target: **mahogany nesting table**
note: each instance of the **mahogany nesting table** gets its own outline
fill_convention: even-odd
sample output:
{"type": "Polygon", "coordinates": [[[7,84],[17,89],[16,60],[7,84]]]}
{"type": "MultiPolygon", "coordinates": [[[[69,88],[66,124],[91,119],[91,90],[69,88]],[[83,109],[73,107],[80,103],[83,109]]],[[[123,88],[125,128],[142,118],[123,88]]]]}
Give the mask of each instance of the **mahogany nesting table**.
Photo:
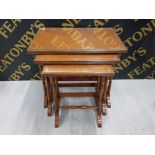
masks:
{"type": "Polygon", "coordinates": [[[115,73],[113,66],[120,62],[120,55],[127,52],[127,49],[112,28],[45,28],[39,30],[30,45],[28,49],[28,53],[35,56],[34,61],[36,63],[39,65],[44,88],[44,107],[47,107],[48,116],[51,116],[53,108],[52,103],[54,103],[55,119],[55,127],[59,127],[59,108],[68,109],[77,109],[75,108],[84,109],[93,108],[97,109],[97,121],[98,127],[102,127],[102,114],[106,116],[106,107],[111,108],[110,95],[110,91],[111,87],[112,79],[115,73]],[[60,100],[61,97],[71,97],[75,96],[78,97],[93,96],[96,100],[96,106],[77,105],[73,105],[67,106],[61,105],[60,100]],[[75,93],[71,92],[60,92],[59,89],[61,87],[95,87],[97,91],[93,92],[79,92],[75,93]],[[81,82],[71,82],[65,83],[62,81],[83,81],[81,82]]]}

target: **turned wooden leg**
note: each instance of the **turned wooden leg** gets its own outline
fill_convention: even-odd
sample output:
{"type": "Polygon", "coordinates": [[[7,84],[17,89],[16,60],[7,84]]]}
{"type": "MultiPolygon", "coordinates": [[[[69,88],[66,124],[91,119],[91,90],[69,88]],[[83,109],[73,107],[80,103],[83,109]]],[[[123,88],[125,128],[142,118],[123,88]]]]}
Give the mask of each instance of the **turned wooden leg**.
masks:
{"type": "Polygon", "coordinates": [[[101,77],[97,77],[97,82],[96,93],[96,97],[100,98],[99,97],[100,86],[101,78],[101,77]]]}
{"type": "Polygon", "coordinates": [[[41,65],[39,65],[39,70],[41,77],[44,91],[44,108],[47,108],[47,103],[48,105],[47,101],[48,103],[47,96],[45,85],[45,80],[43,76],[42,75],[42,70],[43,66],[41,65]]]}
{"type": "MultiPolygon", "coordinates": [[[[101,108],[101,103],[100,105],[102,98],[101,96],[102,92],[100,94],[100,91],[101,77],[96,78],[99,80],[97,80],[96,93],[96,99],[97,113],[97,123],[98,127],[102,127],[102,121],[101,108]]],[[[103,91],[103,89],[101,90],[102,91],[103,91]]]]}
{"type": "Polygon", "coordinates": [[[102,127],[102,119],[101,108],[99,107],[101,107],[99,99],[96,99],[96,104],[98,108],[97,109],[97,121],[98,127],[102,127]]]}
{"type": "Polygon", "coordinates": [[[48,116],[51,116],[52,114],[52,109],[51,105],[50,94],[49,84],[49,80],[46,76],[45,78],[45,85],[47,96],[47,104],[48,102],[47,106],[48,110],[47,109],[48,113],[48,116]]]}
{"type": "Polygon", "coordinates": [[[108,83],[108,79],[106,76],[104,79],[105,83],[104,81],[104,89],[102,99],[102,114],[105,115],[106,115],[107,110],[106,107],[106,99],[107,95],[108,83]]]}
{"type": "Polygon", "coordinates": [[[53,100],[53,93],[52,86],[51,77],[49,77],[49,83],[50,93],[51,103],[53,100]]]}
{"type": "Polygon", "coordinates": [[[110,94],[112,82],[112,77],[110,77],[109,80],[108,88],[107,95],[107,100],[106,98],[107,102],[107,107],[110,108],[111,108],[111,105],[110,94]]]}
{"type": "Polygon", "coordinates": [[[48,100],[47,102],[47,96],[48,95],[44,94],[44,108],[48,108],[47,107],[48,102],[47,104],[48,100]]]}
{"type": "Polygon", "coordinates": [[[53,77],[51,79],[53,92],[54,98],[55,113],[55,128],[58,128],[59,126],[59,107],[58,96],[57,92],[58,88],[57,83],[57,79],[53,77]]]}
{"type": "Polygon", "coordinates": [[[103,103],[102,98],[104,91],[105,79],[103,76],[101,79],[100,87],[100,91],[99,100],[102,113],[104,116],[106,113],[106,108],[105,110],[103,103]]]}
{"type": "Polygon", "coordinates": [[[56,107],[55,120],[55,127],[58,128],[59,126],[59,100],[58,95],[59,97],[58,93],[59,94],[58,82],[56,76],[55,78],[55,82],[56,96],[56,105],[57,109],[56,107]]]}
{"type": "Polygon", "coordinates": [[[43,76],[42,78],[42,82],[44,90],[44,108],[47,108],[48,103],[47,94],[45,86],[45,80],[43,76]]]}

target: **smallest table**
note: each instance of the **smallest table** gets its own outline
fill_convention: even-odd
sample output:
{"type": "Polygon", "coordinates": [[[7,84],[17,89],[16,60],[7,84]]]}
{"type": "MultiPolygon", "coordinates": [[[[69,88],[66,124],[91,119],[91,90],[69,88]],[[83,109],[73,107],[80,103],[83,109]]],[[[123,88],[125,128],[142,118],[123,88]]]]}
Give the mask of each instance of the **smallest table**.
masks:
{"type": "MultiPolygon", "coordinates": [[[[106,87],[107,82],[106,78],[111,78],[113,77],[115,72],[114,71],[113,67],[110,65],[45,65],[43,68],[42,73],[43,77],[47,80],[45,81],[50,81],[50,85],[52,85],[54,99],[55,111],[55,127],[58,127],[59,125],[59,110],[60,108],[67,109],[74,109],[78,108],[83,109],[93,108],[97,109],[97,119],[98,127],[101,127],[102,125],[101,111],[103,114],[103,110],[105,109],[101,108],[105,105],[101,104],[105,102],[107,92],[107,85],[106,87]],[[97,77],[101,80],[100,81],[96,88],[96,92],[91,96],[94,96],[96,100],[96,105],[94,106],[79,105],[79,106],[72,105],[68,106],[60,105],[59,100],[60,102],[60,98],[62,95],[62,93],[58,91],[58,89],[59,91],[57,78],[61,76],[68,76],[66,77],[73,76],[92,76],[97,77]],[[102,102],[102,98],[104,101],[104,102],[102,102]]],[[[51,89],[47,88],[48,96],[50,95],[49,90],[51,89]]],[[[63,92],[63,96],[65,96],[64,94],[63,92]]],[[[48,88],[48,83],[47,86],[48,88]]]]}

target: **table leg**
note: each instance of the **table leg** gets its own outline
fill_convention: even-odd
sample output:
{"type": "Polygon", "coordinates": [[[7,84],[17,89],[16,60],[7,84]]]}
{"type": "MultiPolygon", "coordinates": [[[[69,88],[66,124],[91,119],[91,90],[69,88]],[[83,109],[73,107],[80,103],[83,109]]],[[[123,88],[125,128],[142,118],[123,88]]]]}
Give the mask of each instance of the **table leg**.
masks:
{"type": "Polygon", "coordinates": [[[111,105],[110,94],[112,82],[112,77],[110,77],[109,80],[109,82],[107,94],[107,100],[106,98],[107,102],[107,107],[110,108],[111,108],[111,105]]]}
{"type": "Polygon", "coordinates": [[[103,91],[103,87],[100,87],[100,86],[102,82],[102,78],[100,77],[98,77],[98,79],[96,91],[98,94],[96,96],[96,106],[98,107],[97,110],[97,121],[98,127],[102,127],[102,118],[101,109],[102,95],[103,91]]]}
{"type": "Polygon", "coordinates": [[[96,92],[96,97],[100,98],[99,97],[100,87],[101,81],[101,77],[97,77],[97,81],[96,92]]]}
{"type": "Polygon", "coordinates": [[[100,107],[101,107],[99,99],[96,99],[96,104],[98,108],[97,109],[97,121],[98,127],[102,127],[102,116],[100,107]]]}
{"type": "Polygon", "coordinates": [[[52,83],[52,79],[53,78],[49,77],[49,82],[50,86],[49,84],[50,89],[50,93],[51,103],[51,107],[53,107],[53,101],[54,97],[53,92],[53,88],[51,87],[53,87],[52,83]]]}
{"type": "Polygon", "coordinates": [[[48,116],[51,116],[52,114],[52,110],[51,102],[50,98],[51,100],[50,95],[50,91],[49,84],[50,86],[49,81],[50,80],[46,77],[43,77],[45,78],[45,87],[47,95],[47,101],[48,105],[47,103],[48,112],[48,116]]]}
{"type": "Polygon", "coordinates": [[[100,93],[99,98],[100,108],[102,112],[102,114],[105,114],[105,112],[103,108],[103,106],[102,97],[104,92],[105,78],[103,77],[101,78],[100,89],[100,93]]]}
{"type": "Polygon", "coordinates": [[[108,83],[108,79],[106,76],[104,79],[105,83],[104,81],[104,87],[103,85],[104,89],[104,90],[102,98],[102,114],[105,115],[106,115],[107,110],[106,107],[106,99],[107,95],[108,83]]]}
{"type": "Polygon", "coordinates": [[[54,98],[55,113],[55,128],[58,128],[59,126],[59,108],[58,93],[57,94],[58,90],[57,78],[53,77],[51,79],[53,92],[54,98]]]}
{"type": "Polygon", "coordinates": [[[42,75],[42,70],[43,66],[41,65],[39,65],[40,73],[42,81],[44,92],[44,108],[47,108],[47,103],[48,105],[47,101],[48,102],[46,89],[45,86],[45,80],[43,76],[42,75]]]}

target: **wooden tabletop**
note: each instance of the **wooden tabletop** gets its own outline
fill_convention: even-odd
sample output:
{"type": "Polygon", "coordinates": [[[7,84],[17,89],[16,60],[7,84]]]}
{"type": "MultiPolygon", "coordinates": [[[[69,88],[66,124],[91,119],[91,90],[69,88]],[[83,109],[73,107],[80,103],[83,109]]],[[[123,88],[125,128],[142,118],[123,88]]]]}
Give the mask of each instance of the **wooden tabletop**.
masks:
{"type": "Polygon", "coordinates": [[[114,71],[113,67],[110,65],[44,65],[42,73],[43,76],[65,76],[63,75],[68,76],[86,76],[84,75],[89,76],[89,75],[92,76],[113,76],[115,72],[114,71]]]}
{"type": "Polygon", "coordinates": [[[119,63],[120,61],[120,59],[118,55],[116,54],[78,54],[74,55],[68,54],[61,54],[57,55],[53,54],[54,55],[36,55],[34,61],[35,63],[40,64],[54,64],[52,65],[59,64],[112,64],[114,65],[119,63]]]}
{"type": "Polygon", "coordinates": [[[112,28],[45,28],[43,29],[39,29],[32,42],[28,49],[28,53],[31,54],[37,54],[35,55],[42,54],[64,54],[89,53],[126,53],[127,49],[119,37],[112,28]]]}

